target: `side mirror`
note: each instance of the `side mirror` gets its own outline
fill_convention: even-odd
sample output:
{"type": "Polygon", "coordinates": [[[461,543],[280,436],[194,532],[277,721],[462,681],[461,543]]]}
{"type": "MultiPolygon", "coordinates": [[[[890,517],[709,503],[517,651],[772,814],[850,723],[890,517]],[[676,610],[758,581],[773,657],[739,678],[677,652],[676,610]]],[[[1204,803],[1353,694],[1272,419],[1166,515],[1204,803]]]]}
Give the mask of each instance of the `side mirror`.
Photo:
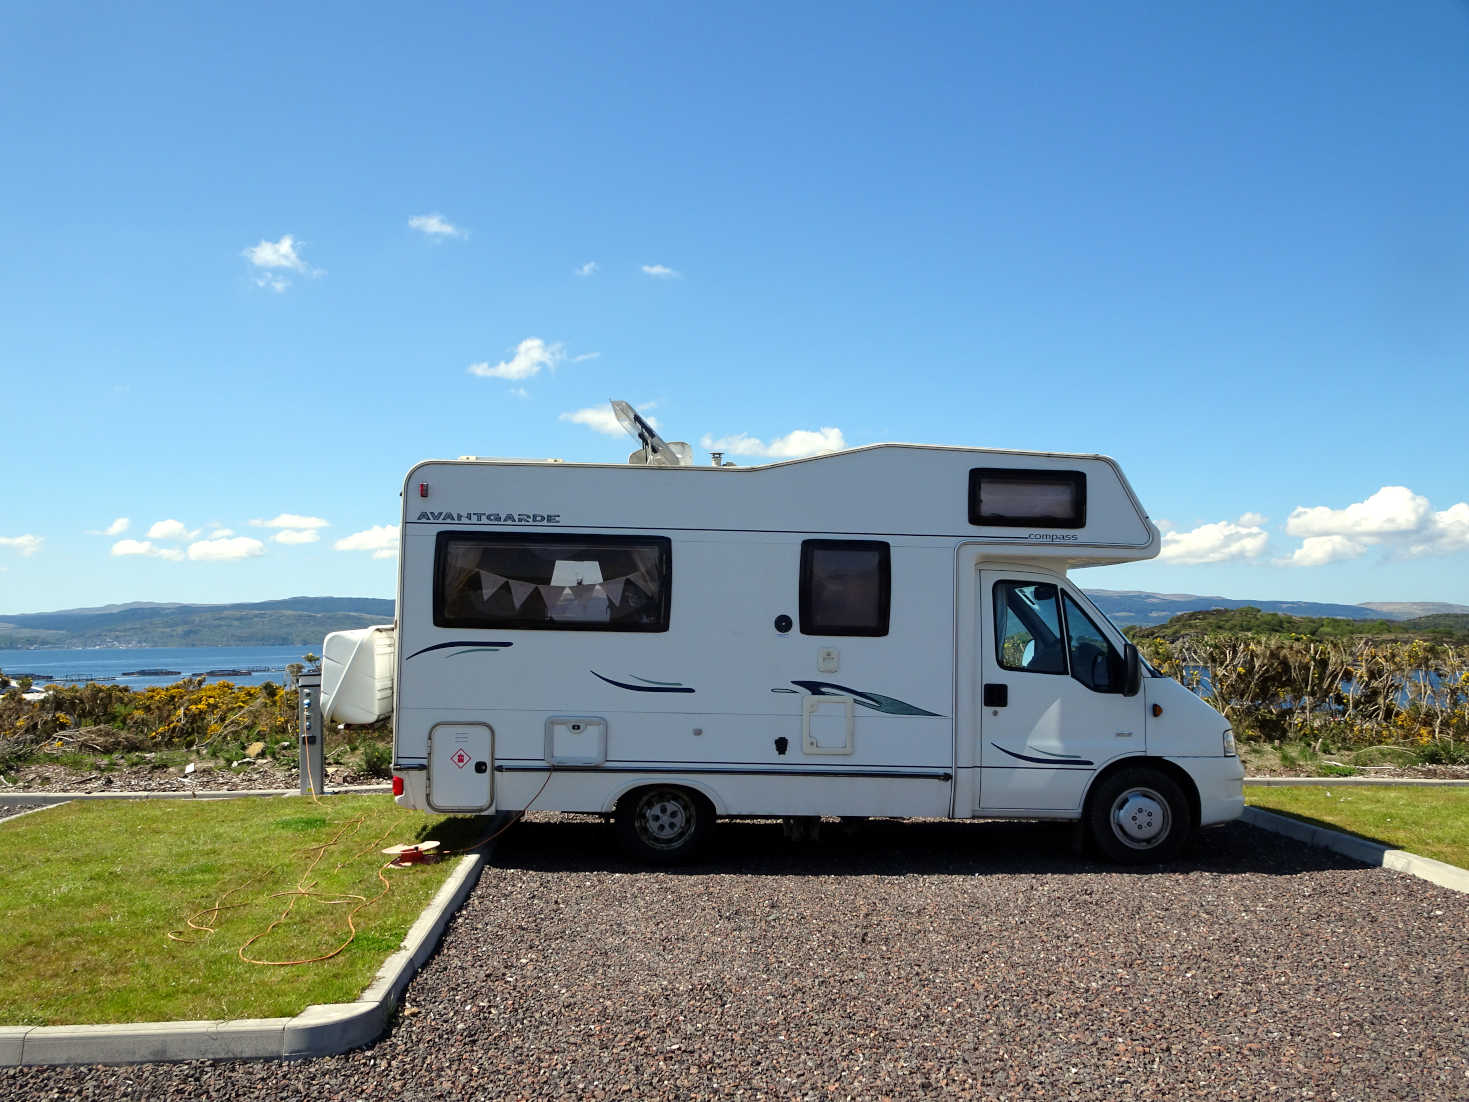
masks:
{"type": "Polygon", "coordinates": [[[1124,649],[1124,674],[1122,691],[1124,696],[1134,696],[1138,694],[1141,688],[1142,674],[1140,655],[1135,645],[1128,643],[1124,649]]]}

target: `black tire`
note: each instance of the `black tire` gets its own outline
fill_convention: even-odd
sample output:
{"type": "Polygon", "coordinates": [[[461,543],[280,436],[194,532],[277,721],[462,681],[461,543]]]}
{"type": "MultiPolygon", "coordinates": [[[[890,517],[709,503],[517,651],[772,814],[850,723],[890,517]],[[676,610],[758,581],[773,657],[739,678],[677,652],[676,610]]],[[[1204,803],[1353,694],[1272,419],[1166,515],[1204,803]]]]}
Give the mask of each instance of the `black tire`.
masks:
{"type": "Polygon", "coordinates": [[[1087,804],[1086,821],[1093,842],[1104,857],[1119,864],[1137,865],[1167,861],[1177,856],[1192,834],[1193,826],[1190,805],[1178,783],[1165,773],[1153,767],[1137,766],[1122,769],[1106,778],[1093,791],[1087,804]]]}
{"type": "Polygon", "coordinates": [[[703,795],[691,789],[674,785],[654,785],[630,791],[617,804],[615,823],[620,845],[629,856],[641,862],[662,865],[677,865],[693,859],[704,845],[714,820],[714,808],[703,795]]]}

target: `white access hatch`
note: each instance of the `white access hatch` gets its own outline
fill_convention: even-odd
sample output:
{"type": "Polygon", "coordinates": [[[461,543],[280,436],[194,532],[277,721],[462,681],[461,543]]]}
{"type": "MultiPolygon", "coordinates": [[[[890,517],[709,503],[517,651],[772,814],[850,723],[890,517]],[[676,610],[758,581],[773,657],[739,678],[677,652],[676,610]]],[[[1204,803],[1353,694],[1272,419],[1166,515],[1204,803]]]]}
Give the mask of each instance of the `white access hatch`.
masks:
{"type": "Polygon", "coordinates": [[[489,809],[492,798],[492,731],[487,725],[477,724],[445,723],[433,726],[429,735],[428,803],[433,810],[448,812],[476,812],[489,809]]]}

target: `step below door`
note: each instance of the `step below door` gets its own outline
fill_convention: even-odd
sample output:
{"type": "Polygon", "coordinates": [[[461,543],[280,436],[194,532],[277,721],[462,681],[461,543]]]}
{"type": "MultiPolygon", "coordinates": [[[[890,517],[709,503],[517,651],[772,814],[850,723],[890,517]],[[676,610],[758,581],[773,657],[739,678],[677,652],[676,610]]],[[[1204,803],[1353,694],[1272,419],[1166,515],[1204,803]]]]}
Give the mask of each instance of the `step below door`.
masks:
{"type": "Polygon", "coordinates": [[[487,810],[492,804],[492,731],[486,724],[436,724],[429,733],[428,804],[435,810],[443,812],[477,812],[487,810]]]}

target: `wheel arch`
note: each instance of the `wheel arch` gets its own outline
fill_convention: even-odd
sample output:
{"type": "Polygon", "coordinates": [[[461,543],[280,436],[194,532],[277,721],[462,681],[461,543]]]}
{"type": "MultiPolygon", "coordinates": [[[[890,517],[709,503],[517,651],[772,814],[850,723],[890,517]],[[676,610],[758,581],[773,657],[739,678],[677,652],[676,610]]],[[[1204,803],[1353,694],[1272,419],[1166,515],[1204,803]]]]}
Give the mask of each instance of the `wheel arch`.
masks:
{"type": "Polygon", "coordinates": [[[716,790],[703,781],[680,774],[647,774],[631,777],[611,790],[611,796],[603,803],[602,814],[612,814],[623,799],[637,790],[665,785],[685,788],[703,797],[709,804],[716,816],[727,815],[727,810],[716,790]]]}
{"type": "Polygon", "coordinates": [[[1105,780],[1116,773],[1129,768],[1152,767],[1167,776],[1177,784],[1187,799],[1191,818],[1190,827],[1193,831],[1198,828],[1201,816],[1201,800],[1197,786],[1190,774],[1175,762],[1159,757],[1130,755],[1116,759],[1095,774],[1089,785],[1081,805],[1083,822],[1088,818],[1094,794],[1105,780]]]}

